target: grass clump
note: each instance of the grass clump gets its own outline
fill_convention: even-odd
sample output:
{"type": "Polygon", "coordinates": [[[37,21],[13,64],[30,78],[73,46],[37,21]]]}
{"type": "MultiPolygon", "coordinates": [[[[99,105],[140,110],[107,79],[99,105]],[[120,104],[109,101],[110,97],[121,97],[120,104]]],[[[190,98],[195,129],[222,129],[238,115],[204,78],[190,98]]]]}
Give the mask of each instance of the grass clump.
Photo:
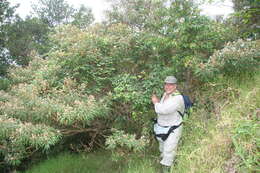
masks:
{"type": "Polygon", "coordinates": [[[115,165],[111,162],[109,158],[109,154],[106,152],[94,152],[90,154],[75,154],[67,152],[66,152],[54,157],[52,157],[40,163],[35,165],[30,169],[24,172],[25,173],[88,173],[101,172],[112,173],[117,172],[115,165]]]}
{"type": "Polygon", "coordinates": [[[124,159],[116,162],[111,159],[111,153],[103,150],[95,152],[87,154],[88,153],[75,154],[67,152],[60,154],[57,156],[53,157],[33,166],[33,167],[22,173],[96,173],[94,172],[101,173],[155,173],[158,168],[155,164],[154,159],[151,155],[141,155],[143,156],[137,155],[131,155],[124,159]]]}

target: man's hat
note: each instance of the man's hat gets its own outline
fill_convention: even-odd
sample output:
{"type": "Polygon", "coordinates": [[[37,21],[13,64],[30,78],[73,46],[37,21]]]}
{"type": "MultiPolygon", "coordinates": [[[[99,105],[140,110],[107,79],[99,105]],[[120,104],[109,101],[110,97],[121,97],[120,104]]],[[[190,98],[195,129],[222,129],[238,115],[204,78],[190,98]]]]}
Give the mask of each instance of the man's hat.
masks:
{"type": "Polygon", "coordinates": [[[173,76],[167,76],[164,82],[167,83],[176,84],[177,83],[177,79],[173,76]]]}

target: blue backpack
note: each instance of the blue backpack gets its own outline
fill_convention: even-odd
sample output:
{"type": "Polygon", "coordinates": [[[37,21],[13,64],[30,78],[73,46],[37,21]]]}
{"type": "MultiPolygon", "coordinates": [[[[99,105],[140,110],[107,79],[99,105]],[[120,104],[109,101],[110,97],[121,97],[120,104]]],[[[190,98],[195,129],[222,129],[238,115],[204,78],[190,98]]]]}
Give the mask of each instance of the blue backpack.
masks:
{"type": "Polygon", "coordinates": [[[193,105],[193,104],[190,99],[189,96],[181,94],[183,98],[185,107],[184,112],[185,113],[181,113],[179,110],[178,112],[183,118],[185,114],[189,115],[190,113],[190,109],[193,105]]]}

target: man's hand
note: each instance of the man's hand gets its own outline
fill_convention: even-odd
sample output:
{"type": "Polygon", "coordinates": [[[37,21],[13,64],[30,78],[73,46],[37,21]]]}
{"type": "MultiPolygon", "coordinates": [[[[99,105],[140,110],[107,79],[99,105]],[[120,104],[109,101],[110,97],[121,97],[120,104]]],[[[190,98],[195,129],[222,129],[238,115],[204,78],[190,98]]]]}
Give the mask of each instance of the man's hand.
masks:
{"type": "Polygon", "coordinates": [[[159,99],[156,95],[152,95],[151,99],[153,103],[153,104],[158,103],[159,103],[160,100],[159,99]]]}

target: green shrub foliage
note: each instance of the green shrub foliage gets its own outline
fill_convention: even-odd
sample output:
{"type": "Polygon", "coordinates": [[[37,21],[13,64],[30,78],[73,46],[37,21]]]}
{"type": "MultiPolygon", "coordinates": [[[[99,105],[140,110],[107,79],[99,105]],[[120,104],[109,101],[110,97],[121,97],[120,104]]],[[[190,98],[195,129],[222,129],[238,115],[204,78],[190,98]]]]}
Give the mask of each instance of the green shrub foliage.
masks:
{"type": "Polygon", "coordinates": [[[135,134],[127,134],[123,131],[122,130],[112,129],[113,134],[107,138],[106,143],[108,149],[114,151],[112,156],[112,160],[113,159],[116,161],[129,154],[133,152],[133,153],[137,153],[143,151],[149,142],[147,136],[142,136],[141,138],[137,139],[135,138],[137,138],[135,134]]]}
{"type": "Polygon", "coordinates": [[[0,90],[7,90],[9,87],[11,83],[7,78],[0,78],[0,90]]]}
{"type": "MultiPolygon", "coordinates": [[[[39,57],[36,52],[32,52],[32,60],[27,67],[14,67],[8,72],[11,83],[7,92],[1,91],[0,106],[0,114],[8,120],[15,120],[26,127],[27,122],[32,125],[32,129],[52,129],[53,133],[45,137],[51,143],[45,143],[40,136],[32,146],[38,149],[45,150],[59,141],[67,139],[68,135],[82,134],[86,139],[80,142],[85,146],[100,141],[105,141],[103,137],[107,137],[108,148],[115,150],[120,149],[137,152],[143,150],[148,143],[147,137],[151,137],[150,119],[155,116],[150,99],[151,94],[156,93],[159,97],[163,92],[162,88],[163,80],[167,75],[175,75],[179,80],[181,86],[185,82],[194,80],[194,73],[201,62],[207,62],[210,55],[219,59],[223,58],[213,53],[215,49],[219,49],[226,40],[233,39],[228,36],[230,32],[229,28],[210,20],[204,16],[200,16],[197,7],[189,1],[176,1],[168,7],[163,5],[161,11],[154,12],[163,20],[155,20],[152,16],[143,27],[137,28],[119,22],[106,24],[97,24],[84,30],[70,25],[58,26],[50,37],[52,48],[43,58],[39,57]]],[[[18,147],[12,146],[13,154],[18,153],[19,157],[15,158],[17,164],[26,156],[26,146],[32,143],[22,143],[18,147]],[[21,146],[25,147],[23,154],[18,152],[21,146]]],[[[2,152],[3,158],[8,158],[9,151],[2,152]]],[[[25,135],[29,129],[21,128],[25,135]]],[[[0,135],[6,133],[0,130],[0,135]]],[[[8,160],[6,164],[13,164],[8,160]]],[[[201,70],[199,74],[205,73],[201,70]]]]}
{"type": "Polygon", "coordinates": [[[215,51],[214,53],[209,59],[207,63],[202,63],[198,66],[197,66],[195,71],[196,71],[199,76],[203,79],[210,79],[214,78],[219,75],[230,76],[238,76],[238,77],[244,74],[251,74],[257,70],[260,64],[260,56],[259,52],[260,46],[259,40],[253,41],[238,40],[233,42],[228,42],[223,49],[215,51]]]}
{"type": "Polygon", "coordinates": [[[51,146],[55,145],[60,139],[61,135],[59,131],[51,127],[41,124],[34,125],[31,123],[24,123],[19,120],[13,118],[9,118],[4,115],[0,115],[0,153],[2,161],[6,164],[11,165],[19,165],[21,162],[21,160],[29,156],[34,152],[39,150],[43,152],[49,150],[51,146]]]}

